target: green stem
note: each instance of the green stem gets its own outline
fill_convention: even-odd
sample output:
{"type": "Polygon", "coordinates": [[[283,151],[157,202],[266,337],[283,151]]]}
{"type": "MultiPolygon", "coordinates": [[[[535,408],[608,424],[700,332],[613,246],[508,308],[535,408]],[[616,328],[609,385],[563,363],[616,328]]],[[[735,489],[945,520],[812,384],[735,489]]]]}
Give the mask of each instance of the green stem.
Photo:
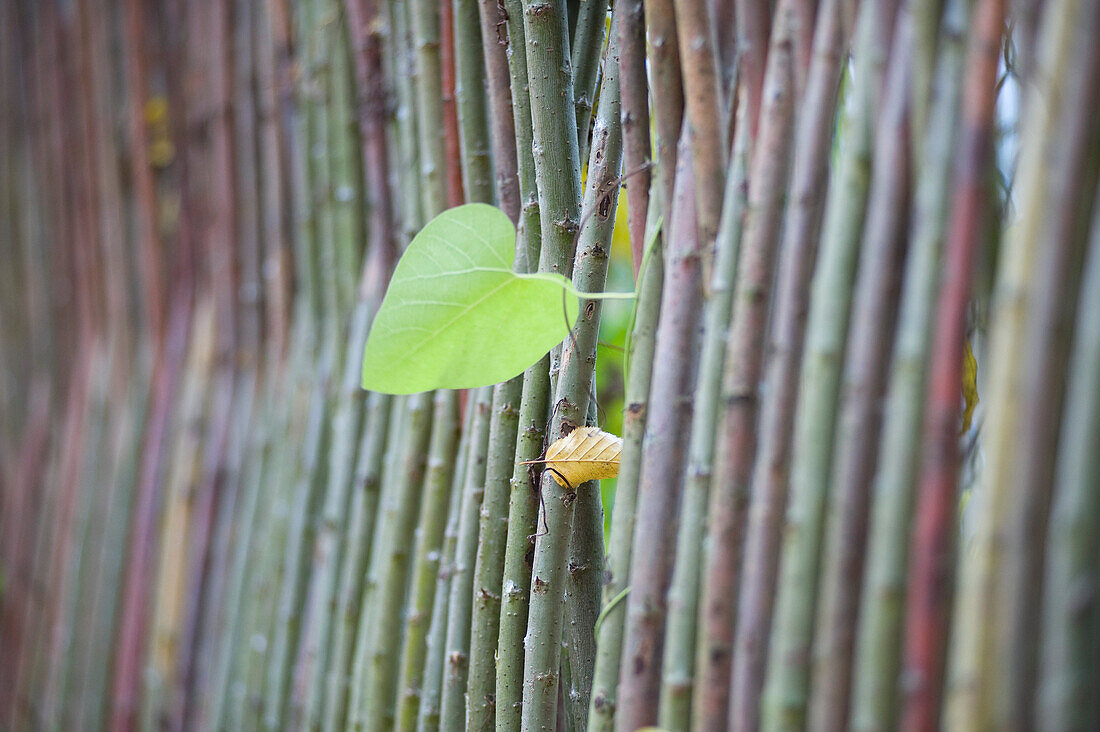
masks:
{"type": "MultiPolygon", "coordinates": [[[[912,73],[908,67],[896,74],[892,65],[879,117],[873,177],[852,300],[851,330],[846,347],[844,373],[832,461],[827,525],[821,549],[822,560],[818,577],[820,598],[815,623],[814,668],[830,670],[813,674],[810,712],[811,726],[838,730],[848,723],[853,650],[863,573],[871,483],[877,461],[877,437],[881,424],[879,406],[884,395],[890,339],[895,330],[900,277],[906,255],[911,169],[908,147],[912,73]]],[[[912,28],[912,16],[907,9],[900,12],[898,24],[912,28]]],[[[904,59],[905,43],[895,42],[893,53],[904,59]]]]}
{"type": "MultiPolygon", "coordinates": [[[[595,620],[599,613],[604,559],[603,514],[599,481],[589,481],[577,487],[578,498],[574,507],[574,527],[570,535],[565,611],[565,636],[569,651],[569,686],[564,688],[568,716],[577,730],[586,728],[596,659],[595,620]]],[[[623,137],[619,88],[619,28],[623,14],[615,13],[612,19],[610,40],[604,60],[604,72],[598,110],[594,124],[582,210],[587,217],[578,238],[576,260],[574,264],[574,283],[590,293],[602,290],[606,280],[611,240],[620,187],[618,178],[623,156],[623,137]]],[[[593,339],[598,335],[600,307],[597,299],[588,299],[583,306],[584,322],[576,328],[576,351],[583,354],[582,328],[591,330],[593,339]]],[[[558,404],[578,398],[581,387],[591,391],[594,375],[581,373],[572,393],[561,391],[568,383],[564,378],[559,384],[558,404]]],[[[596,422],[596,405],[589,399],[587,423],[596,422]]],[[[592,340],[590,361],[585,368],[593,369],[597,344],[592,340]]]]}
{"type": "MultiPolygon", "coordinates": [[[[572,261],[573,239],[579,222],[580,174],[573,102],[573,80],[568,58],[568,20],[564,1],[524,0],[522,13],[529,71],[535,169],[543,239],[539,270],[569,274],[572,261]]],[[[525,647],[522,722],[527,729],[550,729],[555,722],[561,647],[565,563],[572,517],[572,499],[562,502],[567,492],[547,475],[543,475],[542,488],[549,537],[537,543],[532,568],[531,602],[525,647]]],[[[591,368],[581,369],[572,361],[589,355],[577,341],[559,355],[552,352],[550,366],[551,380],[563,367],[557,408],[550,436],[551,441],[583,423],[587,407],[591,368]]],[[[589,322],[588,309],[594,314],[600,309],[590,302],[586,307],[585,322],[589,322]]],[[[595,348],[595,331],[589,334],[595,348]]],[[[602,258],[606,268],[606,251],[602,258]]]]}
{"type": "Polygon", "coordinates": [[[474,572],[467,701],[468,706],[467,725],[469,729],[488,729],[494,726],[496,708],[495,697],[496,675],[495,662],[500,619],[502,576],[508,525],[508,499],[514,465],[517,430],[519,417],[518,406],[522,391],[522,376],[494,386],[492,401],[492,419],[489,430],[488,457],[474,572]]]}
{"type": "Polygon", "coordinates": [[[406,423],[398,442],[403,450],[400,479],[383,498],[382,513],[378,518],[371,551],[371,568],[364,594],[371,592],[370,605],[364,600],[357,637],[352,700],[349,716],[352,728],[371,730],[389,728],[394,725],[397,688],[398,656],[406,585],[418,506],[421,498],[431,423],[431,393],[411,395],[405,401],[406,423]],[[360,690],[363,695],[362,704],[356,703],[360,690]]]}
{"type": "Polygon", "coordinates": [[[1065,376],[1073,334],[1073,311],[1065,304],[1076,302],[1089,237],[1087,213],[1100,168],[1100,139],[1092,122],[1098,110],[1095,100],[1100,92],[1100,70],[1091,42],[1100,28],[1100,14],[1096,5],[1088,5],[1077,15],[1073,54],[1079,60],[1068,80],[1067,107],[1061,113],[1054,146],[1045,158],[1053,173],[1048,183],[1038,252],[1031,276],[1035,295],[1024,333],[1023,377],[1017,397],[1022,420],[1015,444],[1014,488],[1008,492],[1007,555],[1002,575],[998,611],[1004,615],[1005,630],[994,661],[1000,671],[995,706],[995,724],[1020,727],[1036,724],[1034,690],[1038,680],[1038,636],[1035,630],[1041,623],[1041,594],[1035,590],[1042,586],[1056,456],[1058,452],[1058,427],[1065,409],[1065,376]],[[1093,100],[1091,108],[1079,100],[1093,100]]]}
{"type": "Polygon", "coordinates": [[[413,563],[415,568],[410,587],[405,634],[400,657],[400,695],[397,699],[399,726],[405,730],[414,724],[419,705],[426,651],[425,638],[432,618],[435,586],[441,565],[440,561],[458,439],[458,401],[456,392],[442,390],[436,393],[428,459],[428,467],[418,523],[418,534],[413,563]]]}
{"type": "MultiPolygon", "coordinates": [[[[418,146],[420,158],[419,180],[425,222],[444,210],[447,199],[444,172],[445,158],[444,142],[441,134],[443,114],[440,50],[439,0],[408,0],[411,8],[411,23],[415,51],[418,146]]],[[[396,72],[396,76],[401,77],[404,73],[396,72]]]]}
{"type": "Polygon", "coordinates": [[[852,696],[852,725],[858,729],[881,729],[895,724],[898,700],[896,680],[899,672],[905,586],[914,491],[916,480],[932,319],[938,291],[938,270],[946,228],[954,141],[952,133],[957,125],[967,22],[967,3],[962,0],[949,0],[945,14],[934,88],[923,147],[924,162],[918,179],[911,222],[912,238],[904,278],[889,386],[885,402],[878,474],[874,486],[872,518],[866,553],[865,587],[860,608],[852,696]]]}
{"type": "MultiPolygon", "coordinates": [[[[623,448],[612,513],[605,572],[602,619],[596,622],[596,653],[588,728],[592,730],[611,730],[614,726],[626,605],[624,599],[628,590],[637,496],[657,328],[664,274],[663,246],[656,231],[658,205],[650,205],[649,212],[653,245],[643,258],[640,270],[635,317],[628,348],[629,365],[624,399],[623,432],[623,448]]],[[[655,188],[651,202],[660,204],[660,190],[655,188]]]]}
{"type": "MultiPolygon", "coordinates": [[[[341,300],[341,319],[348,323],[345,333],[347,342],[341,379],[332,418],[332,441],[328,454],[327,486],[314,549],[306,616],[309,625],[304,629],[296,663],[295,708],[299,722],[310,728],[318,727],[332,630],[332,608],[336,600],[336,583],[344,556],[341,538],[344,533],[358,441],[366,398],[359,385],[363,349],[371,321],[372,307],[368,297],[356,297],[354,275],[360,268],[360,243],[363,237],[361,194],[353,152],[355,126],[350,107],[350,73],[344,23],[332,22],[322,28],[321,41],[330,48],[328,62],[331,68],[327,86],[331,108],[329,160],[332,178],[328,193],[333,209],[333,225],[341,300]]],[[[337,17],[337,4],[325,7],[326,17],[337,17]]],[[[386,241],[378,241],[374,246],[385,247],[386,241]]]]}
{"type": "Polygon", "coordinates": [[[626,18],[619,25],[620,60],[619,58],[623,134],[624,138],[624,172],[633,176],[627,183],[628,224],[635,279],[638,278],[645,247],[651,173],[649,168],[651,155],[649,102],[645,55],[646,51],[644,6],[642,0],[618,0],[617,9],[626,18]]]}
{"type": "Polygon", "coordinates": [[[888,39],[877,37],[881,28],[891,28],[888,10],[870,2],[861,11],[854,80],[842,129],[841,158],[835,169],[835,184],[829,189],[819,258],[813,282],[794,436],[795,451],[790,484],[791,497],[786,520],[769,656],[776,661],[769,665],[763,707],[764,724],[784,729],[800,727],[805,722],[816,589],[816,576],[824,518],[824,503],[829,483],[836,407],[852,291],[870,179],[871,149],[878,92],[888,39]]]}
{"type": "Polygon", "coordinates": [[[736,729],[753,729],[759,726],[760,704],[771,623],[782,519],[787,497],[787,474],[811,277],[816,258],[843,60],[848,52],[841,0],[831,0],[821,5],[814,35],[814,52],[796,125],[789,202],[785,210],[775,287],[774,308],[763,383],[768,385],[760,405],[757,452],[753,469],[734,632],[733,661],[729,724],[736,729]]]}
{"type": "MultiPolygon", "coordinates": [[[[647,64],[651,74],[650,92],[653,96],[652,118],[655,135],[654,145],[657,167],[656,175],[662,200],[667,208],[672,206],[678,147],[684,111],[684,97],[674,0],[645,0],[644,7],[645,25],[648,42],[647,64]]],[[[665,222],[671,223],[666,209],[665,222]]]]}
{"type": "Polygon", "coordinates": [[[343,541],[344,560],[341,569],[334,614],[334,626],[327,674],[328,678],[322,725],[325,730],[342,729],[347,713],[347,700],[355,633],[363,606],[364,577],[370,562],[370,537],[375,529],[382,479],[383,459],[388,450],[387,434],[400,419],[391,418],[393,397],[373,392],[368,398],[360,442],[351,498],[343,541]]]}
{"type": "Polygon", "coordinates": [[[465,481],[460,508],[457,541],[452,568],[448,602],[442,689],[440,704],[440,730],[463,730],[465,723],[465,698],[467,682],[469,642],[472,609],[473,579],[478,539],[479,519],[485,484],[488,445],[490,433],[492,387],[481,387],[471,397],[470,408],[474,410],[465,481]]]}
{"type": "Polygon", "coordinates": [[[420,704],[414,719],[399,718],[399,728],[437,729],[439,725],[448,605],[453,568],[458,539],[460,509],[466,480],[474,413],[472,400],[468,400],[462,425],[450,490],[447,520],[436,582],[431,621],[426,637],[427,652],[424,664],[423,683],[420,694],[420,704]]]}
{"type": "Polygon", "coordinates": [[[681,519],[677,537],[676,556],[668,597],[669,610],[662,670],[660,721],[661,727],[686,729],[691,718],[692,684],[695,668],[696,631],[700,593],[703,538],[706,530],[707,508],[714,455],[720,384],[726,348],[724,336],[729,326],[746,194],[747,125],[738,123],[733,159],[726,180],[722,219],[718,229],[716,261],[704,314],[704,337],[701,350],[698,381],[696,385],[681,519]]]}
{"type": "Polygon", "coordinates": [[[696,332],[702,307],[701,246],[696,225],[694,186],[686,124],[677,153],[676,192],[672,205],[659,324],[656,337],[651,390],[637,500],[637,524],[631,552],[631,591],[628,601],[622,653],[630,662],[621,673],[616,725],[632,729],[656,723],[667,588],[673,564],[675,536],[671,528],[676,525],[679,510],[678,497],[691,417],[689,405],[694,388],[693,364],[698,341],[696,332]]]}
{"type": "Polygon", "coordinates": [[[311,519],[319,510],[324,470],[319,467],[328,445],[328,428],[329,400],[326,396],[329,364],[322,356],[319,374],[312,366],[300,378],[313,380],[300,462],[290,504],[281,580],[272,628],[264,687],[263,724],[268,729],[278,729],[287,712],[295,652],[300,634],[303,609],[308,581],[307,569],[313,548],[314,525],[311,519]]]}
{"type": "MultiPolygon", "coordinates": [[[[445,190],[442,172],[437,169],[442,158],[441,126],[429,130],[426,148],[420,144],[419,85],[419,54],[414,55],[410,34],[409,21],[411,0],[394,0],[387,4],[392,31],[388,38],[390,46],[390,69],[396,94],[396,108],[394,112],[395,135],[398,141],[398,170],[408,172],[398,176],[400,221],[403,231],[400,241],[409,243],[417,233],[422,223],[432,217],[427,214],[435,208],[424,206],[422,196],[432,195],[432,200],[444,200],[445,190]],[[426,155],[435,155],[436,166],[431,177],[421,177],[421,151],[426,155]],[[412,67],[414,74],[406,73],[412,67]]],[[[439,84],[434,100],[429,100],[428,112],[435,114],[430,119],[439,119],[442,113],[441,82],[437,74],[435,83],[439,84]]]]}
{"type": "Polygon", "coordinates": [[[1100,441],[1100,363],[1100,202],[1094,202],[1091,239],[1081,284],[1072,360],[1069,368],[1065,416],[1062,425],[1047,553],[1047,577],[1044,598],[1042,673],[1038,697],[1039,711],[1052,727],[1060,729],[1088,729],[1100,722],[1100,708],[1092,691],[1096,688],[1097,672],[1096,643],[1098,621],[1096,608],[1090,605],[1084,611],[1078,601],[1086,587],[1096,593],[1100,506],[1095,488],[1100,482],[1100,453],[1094,448],[1100,441]]]}
{"type": "Polygon", "coordinates": [[[494,195],[493,165],[489,135],[488,106],[485,90],[485,64],[482,54],[481,27],[475,0],[454,0],[454,25],[456,78],[455,95],[458,112],[462,150],[462,170],[467,202],[492,202],[494,195]]]}
{"type": "Polygon", "coordinates": [[[602,53],[604,48],[608,0],[590,0],[580,4],[572,33],[571,48],[571,65],[573,69],[573,86],[579,159],[586,159],[589,142],[589,128],[596,101],[595,97],[602,53]]]}
{"type": "Polygon", "coordinates": [[[729,149],[725,133],[729,122],[720,113],[722,107],[710,16],[707,4],[693,0],[675,0],[676,24],[682,63],[685,105],[694,170],[699,235],[701,242],[703,282],[708,289],[712,275],[715,243],[722,210],[724,185],[729,149]]]}

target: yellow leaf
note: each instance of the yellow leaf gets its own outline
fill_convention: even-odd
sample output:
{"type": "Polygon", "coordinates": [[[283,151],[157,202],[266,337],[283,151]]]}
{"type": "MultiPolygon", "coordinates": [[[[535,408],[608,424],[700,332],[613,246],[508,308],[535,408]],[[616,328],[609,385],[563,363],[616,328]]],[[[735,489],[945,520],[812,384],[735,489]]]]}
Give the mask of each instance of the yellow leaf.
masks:
{"type": "Polygon", "coordinates": [[[974,411],[979,399],[976,383],[977,373],[977,364],[968,338],[964,343],[964,351],[962,385],[962,392],[964,400],[964,409],[960,434],[964,434],[969,431],[974,411]]]}
{"type": "Polygon", "coordinates": [[[580,427],[549,446],[543,459],[533,461],[529,463],[545,463],[559,485],[575,487],[586,481],[590,480],[616,477],[618,473],[622,444],[621,438],[601,430],[597,427],[580,427]]]}
{"type": "Polygon", "coordinates": [[[144,115],[147,124],[152,125],[160,124],[166,120],[168,112],[168,105],[166,97],[162,96],[153,96],[149,98],[144,107],[144,115]]]}

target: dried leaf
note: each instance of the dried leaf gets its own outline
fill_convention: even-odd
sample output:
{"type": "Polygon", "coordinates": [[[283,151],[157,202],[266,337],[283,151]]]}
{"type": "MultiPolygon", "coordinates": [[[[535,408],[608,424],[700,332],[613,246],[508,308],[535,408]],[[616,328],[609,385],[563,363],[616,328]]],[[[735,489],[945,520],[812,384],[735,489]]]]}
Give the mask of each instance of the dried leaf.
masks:
{"type": "Polygon", "coordinates": [[[618,475],[622,443],[621,438],[601,430],[597,427],[581,427],[550,445],[543,459],[533,461],[529,463],[544,463],[561,486],[568,484],[575,487],[588,480],[612,478],[618,475]]]}

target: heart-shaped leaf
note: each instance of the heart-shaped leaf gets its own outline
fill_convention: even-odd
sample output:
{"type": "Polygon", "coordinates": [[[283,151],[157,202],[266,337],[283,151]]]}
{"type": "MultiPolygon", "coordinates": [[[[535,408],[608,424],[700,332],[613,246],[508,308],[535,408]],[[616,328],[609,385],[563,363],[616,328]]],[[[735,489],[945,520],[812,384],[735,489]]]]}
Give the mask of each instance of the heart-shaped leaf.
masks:
{"type": "Polygon", "coordinates": [[[512,271],[516,231],[505,213],[487,204],[468,204],[441,213],[417,234],[400,259],[366,343],[361,380],[365,389],[394,394],[408,394],[438,388],[470,388],[494,384],[520,374],[566,336],[579,311],[576,296],[567,293],[569,283],[558,274],[519,275],[512,271]]]}

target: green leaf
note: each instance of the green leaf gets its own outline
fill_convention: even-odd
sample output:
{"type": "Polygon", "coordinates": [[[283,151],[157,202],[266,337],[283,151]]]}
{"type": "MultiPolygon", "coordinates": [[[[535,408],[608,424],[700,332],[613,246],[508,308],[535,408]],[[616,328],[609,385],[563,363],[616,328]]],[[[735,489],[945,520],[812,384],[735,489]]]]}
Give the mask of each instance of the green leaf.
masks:
{"type": "Polygon", "coordinates": [[[468,204],[443,212],[424,227],[401,256],[368,338],[363,359],[362,382],[365,389],[394,394],[408,394],[438,388],[471,388],[499,383],[518,375],[566,337],[579,312],[576,297],[565,294],[569,284],[560,274],[519,275],[512,271],[516,231],[506,214],[487,204],[468,204]]]}

